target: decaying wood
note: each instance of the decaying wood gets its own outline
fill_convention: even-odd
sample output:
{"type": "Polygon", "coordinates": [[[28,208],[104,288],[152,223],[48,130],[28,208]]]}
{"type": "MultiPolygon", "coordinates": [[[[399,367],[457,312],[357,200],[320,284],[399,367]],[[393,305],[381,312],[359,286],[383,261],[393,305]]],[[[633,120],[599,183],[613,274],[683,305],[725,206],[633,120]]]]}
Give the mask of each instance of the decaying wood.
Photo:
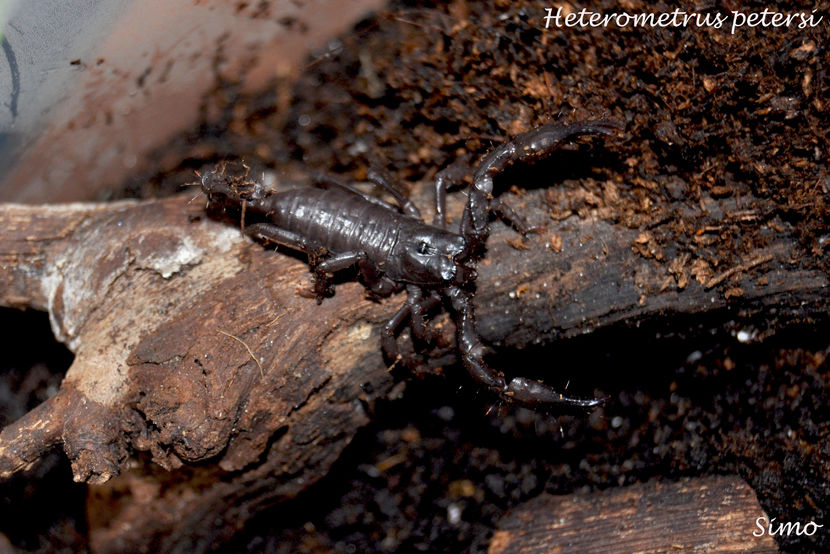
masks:
{"type": "MultiPolygon", "coordinates": [[[[399,296],[373,303],[358,282],[344,282],[320,305],[295,293],[310,284],[307,266],[300,258],[277,253],[241,237],[238,227],[206,218],[203,198],[192,195],[155,201],[51,206],[3,205],[0,210],[2,273],[0,277],[0,305],[48,310],[54,332],[76,355],[58,394],[1,432],[0,437],[0,476],[5,477],[33,465],[47,448],[61,444],[72,463],[75,480],[101,484],[124,472],[95,495],[132,493],[135,499],[119,513],[91,514],[92,543],[103,550],[161,541],[165,547],[194,548],[232,533],[263,506],[296,494],[321,477],[368,417],[364,406],[388,392],[394,383],[380,355],[378,328],[400,303],[399,296]],[[148,458],[167,470],[179,469],[175,480],[143,464],[148,458]]],[[[613,325],[653,320],[673,323],[675,314],[724,313],[726,318],[749,317],[774,306],[778,323],[824,313],[830,289],[826,274],[790,263],[796,243],[783,231],[733,270],[716,285],[676,277],[690,272],[688,258],[665,250],[660,257],[686,262],[665,264],[642,254],[642,232],[591,218],[551,222],[540,190],[513,202],[532,223],[547,221],[547,230],[526,240],[527,249],[514,248],[516,233],[499,224],[488,244],[488,255],[479,266],[476,301],[480,332],[489,343],[515,347],[580,334],[613,325]],[[727,290],[740,285],[742,295],[729,297],[727,290]]],[[[441,331],[452,341],[451,324],[441,331]]]]}
{"type": "Polygon", "coordinates": [[[568,552],[590,553],[621,552],[777,552],[775,541],[768,535],[752,536],[759,531],[755,523],[758,517],[767,517],[748,484],[736,476],[718,476],[682,480],[676,483],[651,482],[593,493],[580,493],[558,496],[544,494],[512,510],[500,522],[490,544],[490,554],[568,552]]]}

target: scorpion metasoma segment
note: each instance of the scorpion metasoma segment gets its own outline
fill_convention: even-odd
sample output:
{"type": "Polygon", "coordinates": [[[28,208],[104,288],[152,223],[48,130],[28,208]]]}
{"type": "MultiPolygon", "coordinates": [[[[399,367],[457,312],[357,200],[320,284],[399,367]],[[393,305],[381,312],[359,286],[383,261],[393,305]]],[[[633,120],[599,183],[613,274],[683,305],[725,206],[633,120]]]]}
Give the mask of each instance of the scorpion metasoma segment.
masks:
{"type": "Polygon", "coordinates": [[[493,198],[493,178],[514,163],[533,161],[547,155],[568,139],[581,135],[612,134],[619,127],[611,122],[597,121],[564,126],[548,124],[520,135],[498,147],[481,161],[473,175],[473,182],[457,233],[446,228],[446,190],[464,177],[457,168],[452,167],[439,172],[436,178],[436,215],[432,225],[424,222],[417,207],[391,184],[385,174],[370,170],[369,180],[392,195],[397,205],[390,204],[328,176],[318,178],[317,186],[272,192],[245,176],[232,176],[222,167],[201,177],[202,188],[211,201],[241,206],[244,220],[246,211],[259,213],[266,221],[245,226],[246,234],[307,253],[315,277],[314,290],[318,303],[332,293],[331,274],[355,265],[372,296],[385,296],[405,288],[408,296],[402,306],[383,327],[381,338],[383,352],[392,362],[400,359],[395,336],[408,319],[414,338],[427,338],[426,318],[429,311],[446,300],[455,316],[457,343],[464,366],[475,380],[508,401],[535,408],[553,407],[590,409],[601,404],[604,399],[582,399],[565,396],[544,383],[524,377],[505,378],[503,373],[488,366],[484,359],[484,348],[477,332],[471,290],[476,278],[474,263],[482,253],[489,234],[491,213],[508,220],[523,234],[531,231],[500,200],[493,198]]]}

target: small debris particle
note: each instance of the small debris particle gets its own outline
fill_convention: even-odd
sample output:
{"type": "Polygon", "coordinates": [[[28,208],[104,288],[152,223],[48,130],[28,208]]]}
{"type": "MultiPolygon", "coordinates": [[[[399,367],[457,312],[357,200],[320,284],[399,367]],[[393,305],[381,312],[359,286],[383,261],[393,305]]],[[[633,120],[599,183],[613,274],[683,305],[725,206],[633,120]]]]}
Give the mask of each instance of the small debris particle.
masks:
{"type": "Polygon", "coordinates": [[[530,247],[522,236],[521,236],[515,239],[508,239],[507,242],[510,246],[517,250],[526,250],[530,247]]]}
{"type": "Polygon", "coordinates": [[[744,293],[743,289],[736,287],[732,287],[726,290],[723,296],[727,299],[734,297],[741,297],[744,293]]]}
{"type": "Polygon", "coordinates": [[[717,83],[713,78],[709,77],[703,77],[702,81],[704,89],[709,93],[713,92],[717,87],[717,83]]]}
{"type": "Polygon", "coordinates": [[[448,491],[451,496],[458,498],[470,498],[476,496],[476,487],[472,481],[468,479],[462,479],[451,482],[449,485],[448,491]]]}
{"type": "Polygon", "coordinates": [[[437,410],[437,415],[441,420],[446,421],[450,421],[455,418],[455,414],[454,409],[450,406],[443,406],[437,410]]]}
{"type": "Polygon", "coordinates": [[[631,247],[634,252],[640,255],[644,258],[649,259],[661,260],[664,258],[662,250],[657,244],[657,242],[653,234],[649,232],[642,232],[635,240],[631,247]]]}
{"type": "Polygon", "coordinates": [[[402,430],[400,435],[401,439],[408,443],[416,443],[421,440],[421,436],[419,431],[416,427],[408,426],[402,430]]]}
{"type": "Polygon", "coordinates": [[[692,264],[691,269],[691,274],[700,284],[705,286],[710,280],[713,272],[709,263],[701,258],[696,258],[692,264]]]}
{"type": "Polygon", "coordinates": [[[550,242],[549,240],[548,246],[551,250],[557,253],[562,252],[563,242],[561,235],[555,234],[550,237],[550,242]]]}
{"type": "MultiPolygon", "coordinates": [[[[771,261],[774,257],[770,254],[759,256],[748,262],[731,268],[703,283],[705,289],[709,289],[719,284],[731,276],[748,270],[758,265],[771,261]]],[[[739,294],[743,294],[742,290],[739,294]]]]}
{"type": "Polygon", "coordinates": [[[691,258],[690,253],[685,253],[671,260],[668,266],[668,272],[675,278],[678,289],[682,290],[685,289],[689,282],[689,274],[688,263],[691,258]]]}
{"type": "Polygon", "coordinates": [[[375,464],[375,468],[382,473],[383,473],[396,466],[406,461],[406,457],[402,454],[398,453],[399,454],[394,454],[375,464]]]}
{"type": "Polygon", "coordinates": [[[754,338],[753,336],[754,334],[749,331],[745,329],[741,329],[736,335],[737,340],[742,343],[748,343],[754,338]]]}
{"type": "Polygon", "coordinates": [[[461,521],[462,510],[461,506],[456,503],[450,503],[447,508],[447,514],[448,522],[454,526],[458,525],[461,521]]]}

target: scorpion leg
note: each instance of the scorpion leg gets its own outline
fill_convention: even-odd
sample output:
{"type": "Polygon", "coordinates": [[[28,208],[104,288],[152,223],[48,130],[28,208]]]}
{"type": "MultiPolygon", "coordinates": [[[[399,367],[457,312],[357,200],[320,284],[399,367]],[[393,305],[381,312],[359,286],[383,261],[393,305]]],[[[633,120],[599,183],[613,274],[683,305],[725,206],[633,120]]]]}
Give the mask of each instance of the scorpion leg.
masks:
{"type": "Polygon", "coordinates": [[[461,183],[468,170],[467,164],[455,163],[440,171],[436,174],[434,186],[435,188],[435,216],[433,220],[433,225],[446,229],[446,198],[447,192],[450,187],[461,183]]]}
{"type": "Polygon", "coordinates": [[[343,182],[336,178],[327,174],[320,174],[315,177],[314,182],[322,188],[328,189],[333,187],[337,187],[350,193],[360,197],[364,200],[373,204],[379,205],[396,212],[400,212],[399,208],[379,198],[367,194],[348,184],[343,182]]]}
{"type": "Polygon", "coordinates": [[[534,408],[546,406],[574,409],[591,409],[604,403],[605,399],[584,399],[568,397],[541,382],[523,377],[514,377],[508,382],[502,373],[489,367],[483,359],[484,348],[475,328],[475,319],[470,295],[458,287],[449,287],[446,291],[456,315],[457,341],[464,366],[474,379],[508,401],[534,408]]]}
{"type": "Polygon", "coordinates": [[[398,351],[396,338],[397,330],[409,315],[411,311],[411,306],[406,300],[399,309],[383,327],[381,335],[381,344],[382,350],[387,359],[396,364],[401,358],[398,351]]]}
{"type": "Polygon", "coordinates": [[[381,337],[381,343],[384,354],[390,361],[395,362],[400,359],[397,344],[397,332],[407,317],[411,318],[412,333],[415,338],[427,340],[426,325],[424,315],[431,309],[441,302],[441,297],[434,291],[430,291],[429,295],[425,297],[421,288],[413,285],[407,285],[407,298],[400,308],[384,326],[381,337]]]}
{"type": "Polygon", "coordinates": [[[264,239],[295,250],[306,252],[309,257],[309,263],[312,267],[315,277],[313,292],[319,305],[325,297],[333,293],[328,274],[335,272],[365,260],[366,256],[364,252],[349,252],[332,256],[318,263],[317,259],[323,254],[324,250],[317,242],[305,239],[298,234],[268,223],[258,223],[248,226],[245,230],[246,234],[259,239],[264,239]]]}
{"type": "Polygon", "coordinates": [[[375,264],[366,259],[357,261],[357,266],[360,270],[360,274],[363,278],[363,282],[369,290],[369,295],[376,300],[384,296],[388,296],[394,292],[401,290],[401,286],[390,278],[382,274],[375,264]]]}
{"type": "Polygon", "coordinates": [[[370,182],[385,189],[395,198],[399,205],[402,212],[409,215],[422,219],[421,213],[415,204],[395,187],[391,183],[391,179],[387,173],[377,168],[370,168],[367,176],[370,182]]]}
{"type": "Polygon", "coordinates": [[[519,135],[495,149],[482,160],[475,171],[469,200],[463,216],[461,228],[463,234],[476,250],[484,245],[489,234],[489,211],[491,204],[494,177],[516,162],[531,161],[543,158],[559,147],[565,140],[582,135],[602,134],[611,135],[620,128],[616,123],[605,121],[594,121],[568,125],[549,124],[519,135]]]}
{"type": "Polygon", "coordinates": [[[362,277],[372,299],[378,299],[382,297],[388,296],[394,292],[400,290],[401,286],[394,281],[383,275],[374,264],[365,259],[358,261],[358,266],[362,277]]]}
{"type": "Polygon", "coordinates": [[[258,223],[249,225],[245,229],[245,233],[250,236],[260,239],[264,239],[289,248],[305,252],[311,254],[321,249],[320,245],[316,242],[307,240],[297,233],[291,232],[269,223],[258,223]]]}
{"type": "Polygon", "coordinates": [[[442,301],[435,291],[430,291],[429,295],[425,297],[421,288],[414,285],[408,285],[406,288],[408,294],[406,303],[410,305],[411,324],[413,336],[422,340],[428,340],[427,328],[425,314],[442,301]]]}
{"type": "Polygon", "coordinates": [[[524,235],[541,231],[544,227],[540,226],[531,226],[508,205],[498,198],[494,198],[490,200],[489,209],[501,219],[511,225],[520,233],[524,235]]]}
{"type": "Polygon", "coordinates": [[[329,274],[336,272],[366,261],[367,257],[366,252],[347,252],[334,255],[325,259],[314,267],[315,281],[314,290],[318,304],[322,302],[323,298],[332,294],[333,292],[330,282],[329,274]]]}
{"type": "Polygon", "coordinates": [[[423,304],[423,292],[420,287],[413,285],[407,285],[407,303],[410,307],[410,322],[413,337],[423,340],[426,336],[426,322],[424,314],[425,310],[423,304]]]}

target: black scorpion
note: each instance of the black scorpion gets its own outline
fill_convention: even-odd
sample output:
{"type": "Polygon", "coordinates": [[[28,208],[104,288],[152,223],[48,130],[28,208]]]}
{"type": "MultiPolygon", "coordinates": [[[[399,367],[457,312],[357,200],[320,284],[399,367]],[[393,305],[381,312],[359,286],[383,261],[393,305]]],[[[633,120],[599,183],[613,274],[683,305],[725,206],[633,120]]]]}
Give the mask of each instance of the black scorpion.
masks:
{"type": "Polygon", "coordinates": [[[581,135],[612,134],[619,126],[605,120],[564,126],[549,124],[519,135],[498,147],[484,158],[476,168],[458,233],[447,229],[445,209],[447,189],[460,179],[456,169],[444,169],[435,177],[436,215],[432,225],[424,222],[417,207],[377,171],[369,171],[369,180],[392,195],[398,205],[393,205],[328,176],[317,178],[317,186],[274,192],[247,178],[231,177],[222,169],[207,173],[201,177],[201,187],[212,202],[221,200],[242,207],[244,221],[246,210],[262,214],[269,222],[249,224],[245,229],[248,235],[307,253],[314,276],[314,294],[319,302],[332,293],[331,274],[356,265],[363,281],[372,296],[385,296],[405,288],[408,296],[402,306],[384,326],[381,338],[383,353],[391,361],[399,361],[396,334],[408,319],[414,336],[422,340],[427,336],[426,314],[446,299],[455,315],[457,345],[465,368],[476,381],[508,401],[534,408],[549,407],[590,409],[601,404],[604,399],[582,399],[565,396],[544,383],[520,376],[507,380],[503,373],[488,366],[484,359],[484,348],[477,332],[470,288],[477,279],[473,264],[481,255],[490,232],[490,213],[506,219],[524,234],[531,231],[506,205],[492,195],[494,177],[516,162],[531,162],[546,156],[568,139],[581,135]]]}

